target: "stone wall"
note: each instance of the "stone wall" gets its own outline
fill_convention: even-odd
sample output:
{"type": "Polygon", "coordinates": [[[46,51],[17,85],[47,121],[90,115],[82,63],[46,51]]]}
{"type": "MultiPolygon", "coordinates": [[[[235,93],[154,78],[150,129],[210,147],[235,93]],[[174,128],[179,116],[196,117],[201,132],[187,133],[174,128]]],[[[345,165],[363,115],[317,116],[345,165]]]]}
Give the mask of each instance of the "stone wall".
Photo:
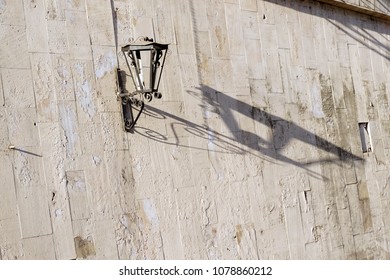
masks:
{"type": "Polygon", "coordinates": [[[349,9],[376,16],[386,18],[388,21],[390,14],[390,2],[386,0],[320,0],[318,1],[323,2],[349,9]]]}
{"type": "Polygon", "coordinates": [[[316,1],[210,0],[34,0],[0,0],[1,45],[0,58],[0,259],[352,259],[388,259],[390,232],[390,108],[390,45],[389,22],[316,1]],[[126,70],[119,48],[141,36],[155,37],[156,41],[170,43],[161,89],[163,97],[148,104],[133,133],[124,132],[117,92],[115,70],[118,65],[126,70]],[[370,148],[363,152],[360,133],[370,148]]]}

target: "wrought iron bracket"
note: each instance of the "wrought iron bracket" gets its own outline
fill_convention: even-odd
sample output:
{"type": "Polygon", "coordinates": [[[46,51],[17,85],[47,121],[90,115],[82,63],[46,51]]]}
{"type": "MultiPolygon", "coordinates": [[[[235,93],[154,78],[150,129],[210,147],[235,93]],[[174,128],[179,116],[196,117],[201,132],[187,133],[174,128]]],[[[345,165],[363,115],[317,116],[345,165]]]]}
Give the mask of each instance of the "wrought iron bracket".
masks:
{"type": "Polygon", "coordinates": [[[132,132],[133,129],[142,112],[144,108],[144,102],[135,98],[130,97],[126,96],[122,96],[124,97],[121,97],[122,110],[124,123],[124,127],[125,131],[130,132],[132,132]],[[135,115],[135,111],[139,111],[136,113],[135,115]]]}
{"type": "Polygon", "coordinates": [[[141,114],[143,110],[145,105],[144,100],[150,102],[154,98],[160,99],[162,95],[158,92],[151,93],[149,92],[136,91],[131,93],[128,92],[125,87],[125,72],[117,68],[117,77],[118,97],[121,101],[123,122],[125,131],[129,132],[133,132],[133,129],[141,114]]]}
{"type": "Polygon", "coordinates": [[[126,73],[118,68],[117,71],[117,88],[118,90],[117,95],[121,102],[123,122],[125,131],[132,132],[133,129],[137,121],[143,110],[144,106],[144,102],[134,97],[136,93],[129,93],[126,89],[125,85],[126,81],[125,77],[126,73]],[[136,114],[135,111],[139,111],[136,114]]]}

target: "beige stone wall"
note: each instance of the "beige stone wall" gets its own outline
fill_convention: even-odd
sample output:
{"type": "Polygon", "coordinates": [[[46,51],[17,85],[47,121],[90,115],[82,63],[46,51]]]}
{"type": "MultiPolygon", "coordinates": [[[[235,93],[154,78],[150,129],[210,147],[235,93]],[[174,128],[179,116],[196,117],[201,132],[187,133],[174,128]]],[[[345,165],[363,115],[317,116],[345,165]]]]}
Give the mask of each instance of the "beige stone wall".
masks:
{"type": "Polygon", "coordinates": [[[316,1],[208,0],[0,0],[0,212],[0,259],[257,259],[388,259],[390,232],[390,81],[390,27],[388,22],[316,1]],[[150,102],[133,133],[125,133],[122,126],[120,102],[116,98],[115,67],[125,65],[118,46],[126,44],[140,36],[148,36],[170,44],[161,90],[164,98],[150,102]],[[358,122],[368,122],[372,151],[363,154],[358,122]]]}
{"type": "Polygon", "coordinates": [[[390,2],[386,0],[318,0],[318,1],[327,3],[339,6],[345,8],[355,10],[363,13],[372,14],[372,15],[389,19],[390,15],[390,2]]]}

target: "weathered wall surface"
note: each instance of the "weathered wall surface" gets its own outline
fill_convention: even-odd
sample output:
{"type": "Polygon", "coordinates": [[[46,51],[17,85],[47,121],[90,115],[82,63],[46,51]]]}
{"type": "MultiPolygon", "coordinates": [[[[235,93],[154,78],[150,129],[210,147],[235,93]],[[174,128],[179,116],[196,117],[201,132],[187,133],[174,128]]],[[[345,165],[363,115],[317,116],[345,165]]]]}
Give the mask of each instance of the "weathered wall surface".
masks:
{"type": "Polygon", "coordinates": [[[387,18],[390,16],[390,2],[386,0],[318,0],[318,1],[327,3],[349,9],[359,11],[363,13],[373,14],[376,16],[387,18]]]}
{"type": "Polygon", "coordinates": [[[385,21],[315,1],[217,0],[67,0],[0,0],[0,71],[0,259],[69,259],[78,258],[101,259],[345,259],[389,259],[390,221],[390,59],[390,24],[385,21]],[[125,63],[116,46],[126,44],[140,36],[148,36],[171,45],[161,87],[163,98],[150,103],[133,133],[125,133],[122,127],[120,104],[116,97],[115,67],[125,63]],[[368,122],[373,151],[362,153],[358,122],[368,122]]]}

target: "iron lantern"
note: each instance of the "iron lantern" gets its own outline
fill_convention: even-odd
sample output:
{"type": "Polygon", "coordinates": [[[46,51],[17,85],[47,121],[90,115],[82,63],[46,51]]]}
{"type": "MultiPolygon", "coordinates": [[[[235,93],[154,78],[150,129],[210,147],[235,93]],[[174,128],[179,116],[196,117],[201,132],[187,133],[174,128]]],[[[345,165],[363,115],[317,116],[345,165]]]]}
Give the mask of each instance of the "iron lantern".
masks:
{"type": "Polygon", "coordinates": [[[162,95],[158,90],[160,83],[163,68],[168,48],[168,44],[162,44],[154,42],[151,38],[146,37],[135,42],[122,47],[122,51],[133,82],[134,90],[129,92],[125,87],[124,82],[124,73],[118,68],[118,74],[119,96],[121,97],[124,121],[126,131],[131,131],[138,119],[144,107],[144,100],[149,102],[154,98],[160,99],[162,95]],[[138,111],[136,117],[134,117],[133,110],[134,109],[138,111]]]}

